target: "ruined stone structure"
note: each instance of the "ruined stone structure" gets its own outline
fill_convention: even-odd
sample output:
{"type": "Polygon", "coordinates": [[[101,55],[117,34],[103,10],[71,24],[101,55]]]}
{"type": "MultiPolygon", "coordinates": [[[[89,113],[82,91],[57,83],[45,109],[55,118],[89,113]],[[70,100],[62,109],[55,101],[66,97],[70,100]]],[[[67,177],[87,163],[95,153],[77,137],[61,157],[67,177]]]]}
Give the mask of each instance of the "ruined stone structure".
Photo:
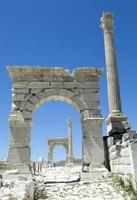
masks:
{"type": "Polygon", "coordinates": [[[66,158],[67,164],[73,164],[73,150],[72,135],[72,120],[70,119],[68,119],[68,138],[49,138],[48,141],[48,164],[49,166],[53,166],[53,152],[55,147],[58,146],[63,146],[65,148],[66,152],[66,158]]]}
{"type": "Polygon", "coordinates": [[[10,129],[10,140],[8,156],[8,169],[17,169],[19,173],[30,173],[29,169],[31,152],[30,142],[31,138],[32,114],[40,105],[48,101],[53,100],[59,100],[64,101],[74,106],[78,111],[80,115],[81,122],[82,128],[82,139],[83,137],[82,146],[82,154],[83,164],[98,163],[103,163],[104,161],[103,143],[102,130],[102,118],[100,110],[99,85],[99,79],[102,74],[102,69],[88,68],[84,68],[76,69],[72,74],[62,68],[33,67],[8,67],[8,71],[13,81],[12,98],[12,109],[9,117],[10,129]]]}
{"type": "Polygon", "coordinates": [[[48,140],[48,164],[49,168],[51,166],[53,166],[53,152],[55,147],[58,146],[63,146],[65,148],[66,152],[66,156],[67,158],[66,159],[69,164],[68,155],[68,138],[51,138],[49,139],[48,140]]]}
{"type": "MultiPolygon", "coordinates": [[[[129,179],[137,192],[137,136],[136,131],[132,130],[126,116],[122,113],[117,65],[114,42],[114,22],[112,13],[103,13],[101,20],[101,26],[104,34],[105,52],[107,75],[108,96],[109,108],[109,114],[107,119],[108,135],[104,137],[104,147],[103,148],[102,125],[102,118],[100,109],[99,86],[99,80],[102,74],[102,70],[89,67],[90,68],[81,68],[74,70],[72,74],[67,70],[60,68],[34,67],[8,67],[8,71],[13,81],[12,98],[12,108],[9,119],[11,133],[10,134],[10,140],[7,164],[8,169],[16,169],[18,173],[30,173],[29,167],[31,150],[30,143],[31,137],[32,115],[35,110],[42,104],[52,100],[59,100],[64,101],[72,105],[76,108],[80,115],[82,131],[82,159],[85,173],[81,174],[83,178],[96,177],[98,172],[103,174],[104,152],[104,148],[105,146],[105,163],[112,173],[121,177],[124,181],[129,179]]],[[[69,139],[55,139],[49,140],[51,147],[50,153],[51,152],[55,144],[60,142],[66,148],[69,161],[72,161],[73,157],[72,148],[72,139],[71,122],[69,122],[69,139]]],[[[52,161],[52,156],[50,155],[50,161],[52,161]]]]}
{"type": "Polygon", "coordinates": [[[106,62],[107,74],[108,98],[109,106],[109,115],[107,119],[108,131],[108,138],[104,137],[105,140],[105,157],[107,165],[109,164],[111,172],[116,175],[121,179],[122,179],[125,184],[126,185],[131,183],[136,192],[137,190],[137,136],[136,131],[132,130],[128,121],[127,122],[127,117],[122,114],[119,85],[118,74],[116,59],[115,49],[114,42],[114,28],[113,13],[104,13],[101,19],[101,26],[103,30],[104,35],[105,51],[106,62]],[[106,154],[106,150],[107,148],[108,154],[106,154]]]}

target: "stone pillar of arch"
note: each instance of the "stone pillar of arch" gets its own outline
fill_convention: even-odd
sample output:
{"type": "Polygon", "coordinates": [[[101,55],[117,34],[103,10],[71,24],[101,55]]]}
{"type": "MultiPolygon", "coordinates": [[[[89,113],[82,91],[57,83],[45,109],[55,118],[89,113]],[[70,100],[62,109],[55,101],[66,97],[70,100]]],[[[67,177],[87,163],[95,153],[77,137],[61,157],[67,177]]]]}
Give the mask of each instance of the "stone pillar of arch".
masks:
{"type": "Polygon", "coordinates": [[[31,132],[31,128],[32,124],[31,120],[25,121],[22,118],[21,113],[17,111],[17,112],[12,113],[9,118],[10,129],[11,135],[10,133],[9,144],[9,151],[7,161],[7,169],[15,169],[14,173],[17,174],[29,174],[31,173],[30,158],[31,160],[30,153],[31,155],[30,148],[31,132]]]}
{"type": "Polygon", "coordinates": [[[102,151],[103,144],[102,135],[102,118],[88,118],[84,120],[82,124],[83,128],[84,135],[83,136],[83,155],[83,165],[93,164],[103,164],[104,160],[104,151],[102,151]],[[92,135],[91,133],[92,131],[92,135]]]}
{"type": "Polygon", "coordinates": [[[53,146],[52,145],[48,143],[48,166],[51,167],[53,166],[53,146]]]}

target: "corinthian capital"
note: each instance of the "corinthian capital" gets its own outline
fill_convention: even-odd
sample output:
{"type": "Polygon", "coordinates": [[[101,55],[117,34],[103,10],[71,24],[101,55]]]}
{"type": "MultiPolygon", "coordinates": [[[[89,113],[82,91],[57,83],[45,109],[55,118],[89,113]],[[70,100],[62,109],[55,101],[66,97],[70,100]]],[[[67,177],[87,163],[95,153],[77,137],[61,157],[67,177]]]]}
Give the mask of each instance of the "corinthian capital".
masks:
{"type": "Polygon", "coordinates": [[[101,18],[101,27],[103,30],[103,31],[112,33],[114,29],[114,27],[113,14],[108,12],[109,13],[103,13],[102,17],[101,18]]]}

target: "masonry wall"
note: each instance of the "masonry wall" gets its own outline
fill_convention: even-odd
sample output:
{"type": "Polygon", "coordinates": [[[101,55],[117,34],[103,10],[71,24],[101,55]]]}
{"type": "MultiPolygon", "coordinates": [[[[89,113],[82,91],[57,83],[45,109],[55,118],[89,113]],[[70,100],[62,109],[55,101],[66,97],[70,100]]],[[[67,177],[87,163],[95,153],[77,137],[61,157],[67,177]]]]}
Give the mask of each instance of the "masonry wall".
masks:
{"type": "Polygon", "coordinates": [[[123,135],[121,139],[112,137],[108,137],[107,141],[108,141],[109,156],[110,164],[110,168],[112,173],[117,175],[119,176],[125,181],[129,180],[132,184],[135,189],[137,189],[137,134],[134,133],[136,132],[131,130],[124,134],[123,135]]]}

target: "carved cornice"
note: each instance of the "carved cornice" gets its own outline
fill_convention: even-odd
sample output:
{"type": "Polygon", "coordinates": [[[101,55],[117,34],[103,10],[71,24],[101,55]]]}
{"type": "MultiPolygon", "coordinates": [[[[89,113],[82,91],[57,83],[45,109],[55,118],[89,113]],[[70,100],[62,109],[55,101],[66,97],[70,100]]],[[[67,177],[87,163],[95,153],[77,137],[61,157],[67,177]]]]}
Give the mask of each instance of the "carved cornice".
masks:
{"type": "MultiPolygon", "coordinates": [[[[88,79],[88,77],[101,77],[103,72],[103,70],[102,68],[98,69],[91,67],[84,67],[75,69],[71,74],[68,69],[60,68],[38,67],[20,66],[8,66],[7,69],[11,78],[16,82],[17,81],[31,81],[31,78],[37,80],[37,79],[42,80],[47,77],[48,78],[53,77],[62,78],[62,80],[67,79],[70,81],[76,80],[80,80],[81,78],[88,79]]],[[[59,82],[61,80],[60,78],[59,82]]]]}

